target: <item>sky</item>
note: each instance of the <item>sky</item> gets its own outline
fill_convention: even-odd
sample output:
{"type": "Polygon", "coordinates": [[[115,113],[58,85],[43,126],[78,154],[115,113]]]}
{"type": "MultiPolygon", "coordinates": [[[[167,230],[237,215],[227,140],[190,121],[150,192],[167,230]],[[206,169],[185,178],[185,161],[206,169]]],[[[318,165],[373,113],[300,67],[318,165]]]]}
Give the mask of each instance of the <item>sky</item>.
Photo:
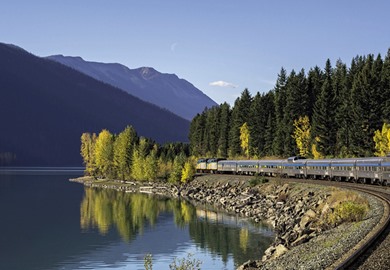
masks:
{"type": "Polygon", "coordinates": [[[55,54],[70,56],[79,56],[88,61],[111,63],[120,63],[131,68],[152,67],[163,73],[173,73],[190,82],[218,103],[227,102],[232,105],[246,87],[254,95],[258,92],[267,92],[273,88],[282,66],[290,73],[293,69],[298,71],[304,68],[306,72],[315,66],[324,68],[327,58],[334,65],[339,58],[348,66],[355,55],[380,54],[384,57],[390,47],[390,1],[336,0],[320,1],[306,0],[286,1],[276,0],[223,0],[86,0],[0,0],[0,42],[14,44],[38,56],[47,56],[55,54]]]}

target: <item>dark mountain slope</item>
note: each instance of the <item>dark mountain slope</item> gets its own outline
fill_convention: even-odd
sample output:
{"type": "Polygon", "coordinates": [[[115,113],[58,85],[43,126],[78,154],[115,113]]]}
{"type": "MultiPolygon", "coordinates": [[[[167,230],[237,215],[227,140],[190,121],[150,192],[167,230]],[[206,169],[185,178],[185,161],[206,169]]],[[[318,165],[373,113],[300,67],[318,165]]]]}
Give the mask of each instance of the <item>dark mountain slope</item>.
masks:
{"type": "Polygon", "coordinates": [[[180,79],[174,74],[164,74],[159,72],[152,68],[144,67],[136,69],[130,69],[124,65],[113,63],[103,63],[86,61],[79,57],[73,57],[58,55],[48,57],[48,58],[73,68],[94,78],[124,90],[129,93],[141,99],[154,104],[162,108],[165,108],[186,119],[191,120],[197,113],[201,113],[205,107],[212,107],[217,105],[214,101],[186,80],[180,79]]]}
{"type": "Polygon", "coordinates": [[[133,125],[140,135],[152,138],[159,142],[176,141],[187,141],[189,122],[165,110],[134,97],[123,91],[103,83],[65,66],[47,59],[43,59],[11,46],[0,43],[0,153],[10,152],[16,154],[16,165],[57,165],[62,166],[81,165],[81,160],[79,152],[81,132],[100,132],[101,129],[106,128],[115,133],[120,132],[127,125],[133,125]]]}

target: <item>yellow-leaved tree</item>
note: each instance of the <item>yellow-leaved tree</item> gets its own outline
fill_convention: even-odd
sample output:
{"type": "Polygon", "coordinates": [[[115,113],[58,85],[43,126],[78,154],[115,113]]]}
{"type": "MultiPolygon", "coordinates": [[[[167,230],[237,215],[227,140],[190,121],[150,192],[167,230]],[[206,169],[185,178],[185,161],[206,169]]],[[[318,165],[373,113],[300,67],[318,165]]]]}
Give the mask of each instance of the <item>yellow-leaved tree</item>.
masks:
{"type": "Polygon", "coordinates": [[[111,176],[112,165],[113,161],[113,136],[108,130],[104,129],[99,133],[99,134],[96,140],[94,151],[96,165],[101,177],[107,177],[111,176]]]}
{"type": "Polygon", "coordinates": [[[299,150],[299,155],[305,157],[307,157],[310,153],[310,136],[311,128],[310,121],[308,116],[300,116],[298,119],[294,120],[294,124],[293,124],[295,128],[294,132],[292,136],[295,140],[296,143],[299,150]]]}
{"type": "Polygon", "coordinates": [[[378,156],[386,156],[389,152],[390,154],[390,124],[384,123],[382,127],[382,130],[377,130],[375,131],[373,139],[375,143],[375,155],[378,156]]]}
{"type": "Polygon", "coordinates": [[[325,157],[317,150],[317,143],[320,139],[319,137],[315,137],[314,141],[311,147],[311,152],[314,159],[320,159],[325,157]]]}
{"type": "Polygon", "coordinates": [[[193,178],[195,174],[195,161],[193,157],[190,157],[184,164],[184,166],[182,170],[181,178],[181,182],[185,183],[191,181],[193,178]]]}
{"type": "Polygon", "coordinates": [[[240,135],[241,147],[244,153],[248,158],[249,156],[249,141],[250,135],[248,125],[246,122],[240,127],[240,135]]]}
{"type": "Polygon", "coordinates": [[[83,159],[83,162],[86,168],[85,171],[87,175],[94,175],[95,171],[95,155],[94,150],[96,139],[97,137],[95,133],[92,134],[88,133],[83,133],[81,137],[81,155],[83,159]]]}

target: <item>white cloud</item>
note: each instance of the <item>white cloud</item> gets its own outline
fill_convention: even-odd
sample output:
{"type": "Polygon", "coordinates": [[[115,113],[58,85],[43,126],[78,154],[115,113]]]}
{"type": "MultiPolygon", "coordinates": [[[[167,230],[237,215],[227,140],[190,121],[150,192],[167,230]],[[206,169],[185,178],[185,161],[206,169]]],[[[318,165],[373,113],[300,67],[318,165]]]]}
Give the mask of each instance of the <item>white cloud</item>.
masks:
{"type": "Polygon", "coordinates": [[[210,82],[209,85],[211,86],[226,87],[233,88],[237,88],[238,86],[232,83],[227,82],[223,81],[216,81],[214,82],[210,82]]]}
{"type": "Polygon", "coordinates": [[[174,44],[173,42],[170,46],[170,48],[171,52],[175,52],[176,50],[176,48],[178,44],[176,41],[174,44]]]}

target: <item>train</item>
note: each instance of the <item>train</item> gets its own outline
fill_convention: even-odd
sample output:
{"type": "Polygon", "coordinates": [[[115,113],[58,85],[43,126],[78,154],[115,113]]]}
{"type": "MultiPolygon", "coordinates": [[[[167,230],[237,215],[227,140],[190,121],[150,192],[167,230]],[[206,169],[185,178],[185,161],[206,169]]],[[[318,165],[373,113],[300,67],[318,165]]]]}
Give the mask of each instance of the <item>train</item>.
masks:
{"type": "Polygon", "coordinates": [[[308,159],[297,156],[284,159],[268,160],[229,160],[221,158],[202,158],[197,161],[196,170],[197,173],[212,173],[250,175],[273,176],[273,177],[290,178],[316,179],[363,183],[368,183],[387,186],[390,184],[390,156],[382,157],[351,158],[331,159],[308,159]]]}

